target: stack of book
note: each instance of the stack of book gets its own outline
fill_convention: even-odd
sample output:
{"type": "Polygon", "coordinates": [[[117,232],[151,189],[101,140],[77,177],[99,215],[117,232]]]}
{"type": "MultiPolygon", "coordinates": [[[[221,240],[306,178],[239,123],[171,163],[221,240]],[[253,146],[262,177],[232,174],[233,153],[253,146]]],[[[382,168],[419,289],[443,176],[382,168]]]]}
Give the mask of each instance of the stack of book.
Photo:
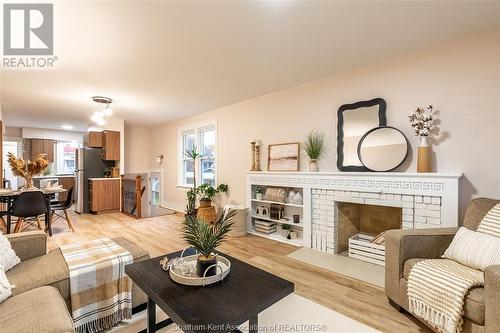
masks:
{"type": "Polygon", "coordinates": [[[255,225],[255,229],[258,233],[259,232],[266,234],[270,234],[274,232],[276,232],[276,224],[275,222],[265,221],[257,219],[254,221],[255,225]]]}

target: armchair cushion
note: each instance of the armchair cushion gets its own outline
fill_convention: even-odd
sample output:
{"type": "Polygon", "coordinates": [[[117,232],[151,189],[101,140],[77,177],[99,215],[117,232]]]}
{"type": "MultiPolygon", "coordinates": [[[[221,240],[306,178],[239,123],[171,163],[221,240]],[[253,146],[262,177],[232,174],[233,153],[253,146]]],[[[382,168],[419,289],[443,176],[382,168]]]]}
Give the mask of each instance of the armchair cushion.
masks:
{"type": "Polygon", "coordinates": [[[16,255],[15,251],[12,249],[11,244],[7,238],[4,235],[0,234],[0,266],[5,272],[9,270],[20,262],[20,258],[16,255]]]}
{"type": "Polygon", "coordinates": [[[451,259],[466,266],[484,271],[486,267],[491,265],[500,264],[500,237],[496,237],[485,233],[472,231],[464,227],[461,227],[448,248],[444,253],[443,258],[451,259]]]}

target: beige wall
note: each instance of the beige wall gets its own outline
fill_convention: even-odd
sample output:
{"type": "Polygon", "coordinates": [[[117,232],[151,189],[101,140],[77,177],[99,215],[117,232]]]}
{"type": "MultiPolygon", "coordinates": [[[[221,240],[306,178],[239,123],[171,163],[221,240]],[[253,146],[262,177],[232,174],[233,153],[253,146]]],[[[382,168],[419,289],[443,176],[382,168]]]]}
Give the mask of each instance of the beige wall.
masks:
{"type": "MultiPolygon", "coordinates": [[[[500,106],[500,31],[496,30],[437,47],[347,72],[318,81],[242,102],[192,117],[155,127],[150,131],[150,167],[158,167],[152,158],[158,153],[165,154],[163,192],[165,203],[174,208],[183,209],[185,202],[184,190],[177,187],[177,127],[209,118],[218,118],[218,181],[230,185],[230,201],[244,203],[244,172],[250,168],[249,142],[251,138],[261,139],[265,145],[283,142],[302,141],[306,132],[317,127],[326,133],[328,153],[320,162],[320,171],[336,171],[336,111],[343,104],[379,97],[387,101],[387,114],[388,124],[401,129],[408,138],[414,152],[418,143],[408,124],[408,114],[418,106],[432,104],[440,113],[439,136],[434,142],[434,168],[440,172],[462,172],[466,175],[461,180],[461,213],[471,197],[479,195],[500,198],[499,148],[500,106]]],[[[399,171],[415,172],[416,159],[413,153],[399,171]]],[[[306,170],[306,159],[302,158],[301,170],[306,170]]],[[[264,151],[263,162],[268,157],[264,151]]]]}
{"type": "Polygon", "coordinates": [[[124,173],[143,173],[149,171],[149,131],[148,127],[132,126],[129,124],[125,124],[125,149],[124,156],[125,160],[124,167],[124,173]]]}

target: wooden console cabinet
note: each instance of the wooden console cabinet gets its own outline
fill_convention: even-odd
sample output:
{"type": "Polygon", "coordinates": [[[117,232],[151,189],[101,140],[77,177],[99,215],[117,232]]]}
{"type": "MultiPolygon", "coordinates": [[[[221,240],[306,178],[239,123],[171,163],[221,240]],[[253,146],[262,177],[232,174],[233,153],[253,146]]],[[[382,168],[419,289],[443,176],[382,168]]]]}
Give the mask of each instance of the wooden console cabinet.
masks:
{"type": "Polygon", "coordinates": [[[100,178],[98,179],[89,179],[89,201],[90,211],[97,213],[106,211],[119,210],[120,208],[120,189],[121,191],[120,179],[113,179],[100,178]]]}

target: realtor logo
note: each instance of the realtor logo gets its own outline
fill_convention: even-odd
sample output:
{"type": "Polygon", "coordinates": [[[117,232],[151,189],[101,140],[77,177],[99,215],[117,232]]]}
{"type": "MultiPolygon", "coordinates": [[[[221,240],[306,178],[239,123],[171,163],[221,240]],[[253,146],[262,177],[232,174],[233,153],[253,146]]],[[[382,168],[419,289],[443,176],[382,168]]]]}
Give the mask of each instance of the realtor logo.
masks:
{"type": "Polygon", "coordinates": [[[53,55],[53,4],[40,4],[4,4],[3,13],[4,31],[3,42],[4,55],[13,55],[17,56],[32,55],[44,56],[53,55]]]}

